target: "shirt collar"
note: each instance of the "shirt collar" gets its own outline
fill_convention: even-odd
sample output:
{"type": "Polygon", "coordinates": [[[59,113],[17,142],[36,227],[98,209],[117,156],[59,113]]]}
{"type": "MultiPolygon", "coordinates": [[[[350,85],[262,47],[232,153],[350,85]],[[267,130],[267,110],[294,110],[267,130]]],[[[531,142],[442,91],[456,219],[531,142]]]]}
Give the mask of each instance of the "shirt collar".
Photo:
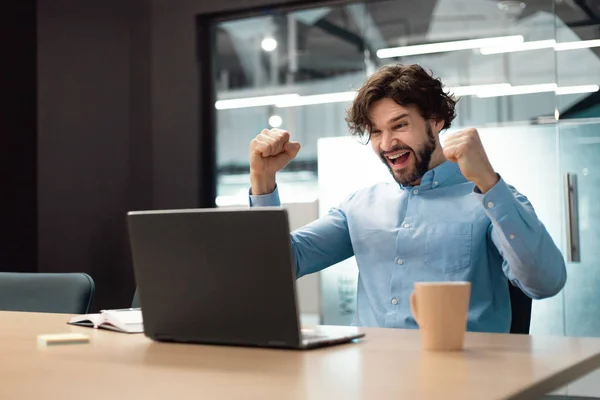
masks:
{"type": "MultiPolygon", "coordinates": [[[[458,173],[462,176],[460,173],[460,169],[457,163],[456,163],[447,160],[438,166],[426,172],[421,181],[420,186],[424,188],[434,188],[453,183],[450,179],[458,173]]],[[[400,188],[409,190],[413,186],[405,185],[400,185],[400,188]]],[[[464,181],[464,177],[460,181],[464,181]]]]}

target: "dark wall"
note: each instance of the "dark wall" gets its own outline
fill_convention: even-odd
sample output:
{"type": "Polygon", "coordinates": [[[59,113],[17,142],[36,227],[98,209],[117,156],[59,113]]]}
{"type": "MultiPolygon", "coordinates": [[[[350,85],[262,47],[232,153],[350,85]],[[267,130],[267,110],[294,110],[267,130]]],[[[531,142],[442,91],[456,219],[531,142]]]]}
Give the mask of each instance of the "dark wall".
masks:
{"type": "Polygon", "coordinates": [[[38,8],[38,102],[39,106],[38,157],[39,272],[85,271],[95,279],[97,287],[95,308],[121,307],[131,300],[134,286],[126,234],[125,215],[130,208],[151,208],[151,161],[149,52],[150,38],[150,16],[148,2],[140,0],[123,2],[118,0],[79,1],[75,0],[40,0],[38,8]]]}
{"type": "MultiPolygon", "coordinates": [[[[292,1],[237,0],[216,2],[207,0],[38,0],[38,120],[37,197],[28,195],[28,199],[37,199],[39,233],[38,240],[38,271],[86,271],[96,280],[97,292],[94,309],[127,306],[131,300],[134,286],[127,236],[125,215],[128,210],[197,207],[206,185],[200,170],[201,136],[211,132],[199,132],[201,108],[213,106],[200,97],[198,74],[208,62],[207,55],[197,61],[198,50],[196,36],[196,18],[198,14],[224,12],[276,4],[291,4],[292,1]]],[[[34,158],[23,164],[29,167],[36,165],[34,158]]]]}
{"type": "Polygon", "coordinates": [[[35,1],[31,0],[9,2],[4,6],[0,25],[0,47],[2,51],[2,72],[0,92],[4,100],[0,121],[1,140],[0,151],[0,179],[3,188],[1,198],[2,209],[1,228],[3,233],[0,242],[0,271],[32,272],[36,270],[37,258],[36,141],[36,24],[35,1]]]}
{"type": "Polygon", "coordinates": [[[196,15],[230,12],[253,9],[266,6],[287,5],[299,3],[291,0],[233,0],[223,1],[201,0],[152,0],[153,21],[152,26],[152,95],[153,109],[152,118],[154,149],[153,157],[154,173],[153,187],[154,191],[153,199],[155,208],[184,207],[197,206],[199,196],[201,191],[206,189],[198,168],[198,157],[202,149],[199,142],[199,109],[213,106],[200,98],[198,77],[208,60],[196,60],[198,46],[208,45],[196,42],[196,15]]]}

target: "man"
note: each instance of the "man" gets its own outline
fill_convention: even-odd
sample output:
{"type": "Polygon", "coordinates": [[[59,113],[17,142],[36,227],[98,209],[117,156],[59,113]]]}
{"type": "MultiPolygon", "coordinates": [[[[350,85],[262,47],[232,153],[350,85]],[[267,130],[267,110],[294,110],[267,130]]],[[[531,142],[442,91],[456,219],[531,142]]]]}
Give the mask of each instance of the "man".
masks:
{"type": "MultiPolygon", "coordinates": [[[[389,169],[398,184],[378,184],[353,194],[325,216],[291,234],[297,276],[313,273],[355,255],[359,270],[356,323],[363,326],[417,328],[410,311],[409,298],[414,282],[465,280],[473,283],[467,326],[469,331],[508,332],[511,324],[511,310],[507,279],[535,300],[553,296],[563,288],[566,280],[566,270],[563,257],[526,198],[506,183],[490,164],[476,130],[467,129],[452,135],[441,147],[439,133],[450,127],[455,115],[455,98],[444,92],[442,83],[417,65],[383,66],[359,90],[346,119],[352,134],[368,138],[373,149],[389,169]]],[[[276,172],[285,167],[298,153],[301,144],[290,140],[289,132],[279,130],[264,130],[250,144],[251,191],[250,206],[274,206],[280,204],[276,184],[276,172]]]]}

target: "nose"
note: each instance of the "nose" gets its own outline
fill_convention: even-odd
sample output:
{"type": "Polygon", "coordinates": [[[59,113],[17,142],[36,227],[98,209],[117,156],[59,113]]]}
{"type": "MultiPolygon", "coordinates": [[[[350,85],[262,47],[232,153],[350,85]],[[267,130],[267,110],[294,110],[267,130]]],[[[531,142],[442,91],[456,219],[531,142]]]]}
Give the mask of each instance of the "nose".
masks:
{"type": "Polygon", "coordinates": [[[390,151],[398,144],[397,140],[391,133],[387,132],[383,132],[382,134],[381,143],[381,150],[385,152],[390,151]]]}

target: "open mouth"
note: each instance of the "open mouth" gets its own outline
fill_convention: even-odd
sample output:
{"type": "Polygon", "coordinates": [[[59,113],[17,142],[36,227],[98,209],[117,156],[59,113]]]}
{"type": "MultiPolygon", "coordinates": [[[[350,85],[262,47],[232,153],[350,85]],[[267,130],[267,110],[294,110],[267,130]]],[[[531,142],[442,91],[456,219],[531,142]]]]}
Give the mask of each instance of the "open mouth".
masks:
{"type": "Polygon", "coordinates": [[[386,157],[391,165],[397,167],[401,167],[405,165],[408,160],[410,156],[410,151],[408,150],[404,150],[406,151],[401,151],[391,155],[386,156],[386,157]]]}

